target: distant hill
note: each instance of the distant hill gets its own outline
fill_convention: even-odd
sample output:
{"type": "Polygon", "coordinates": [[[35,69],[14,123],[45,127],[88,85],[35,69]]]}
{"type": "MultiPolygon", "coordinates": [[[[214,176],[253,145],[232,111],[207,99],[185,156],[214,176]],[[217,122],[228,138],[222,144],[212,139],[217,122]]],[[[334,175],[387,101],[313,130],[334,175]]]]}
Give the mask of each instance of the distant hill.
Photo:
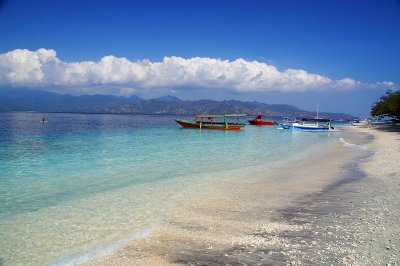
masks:
{"type": "Polygon", "coordinates": [[[120,106],[127,104],[134,104],[145,100],[135,95],[127,98],[110,95],[85,95],[79,96],[63,95],[40,90],[20,89],[10,89],[0,88],[0,111],[32,111],[55,112],[86,112],[90,113],[92,112],[97,113],[97,110],[103,108],[117,108],[120,106]]]}
{"type": "MultiPolygon", "coordinates": [[[[306,117],[312,117],[316,115],[314,112],[305,111],[291,105],[279,104],[268,104],[264,103],[232,100],[228,101],[202,100],[193,101],[181,100],[177,97],[168,95],[154,99],[150,99],[146,100],[134,95],[129,97],[121,97],[110,95],[84,95],[80,96],[64,95],[39,90],[21,89],[10,89],[0,88],[0,111],[27,111],[50,112],[68,112],[91,113],[132,114],[172,114],[183,115],[206,114],[233,113],[245,113],[249,115],[266,114],[264,115],[279,117],[283,116],[306,117]]],[[[335,119],[353,119],[354,117],[348,114],[326,113],[320,113],[320,116],[335,119]]]]}

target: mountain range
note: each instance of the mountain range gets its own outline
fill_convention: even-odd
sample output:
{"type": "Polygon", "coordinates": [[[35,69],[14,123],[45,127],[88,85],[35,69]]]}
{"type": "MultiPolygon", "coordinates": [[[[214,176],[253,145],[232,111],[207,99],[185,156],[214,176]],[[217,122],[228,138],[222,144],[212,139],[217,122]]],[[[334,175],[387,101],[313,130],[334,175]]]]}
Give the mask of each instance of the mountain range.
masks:
{"type": "MultiPolygon", "coordinates": [[[[189,100],[182,100],[174,96],[165,96],[153,99],[144,99],[134,95],[129,97],[125,97],[110,95],[90,95],[74,96],[65,94],[63,95],[46,91],[17,88],[0,88],[0,111],[26,111],[49,112],[99,113],[126,114],[169,114],[184,115],[207,114],[234,113],[244,113],[251,115],[264,114],[268,116],[279,117],[283,116],[304,117],[314,117],[317,113],[302,110],[292,105],[280,104],[270,104],[255,102],[233,100],[225,101],[207,100],[209,99],[191,101],[189,100]]],[[[351,115],[340,113],[320,113],[319,116],[334,119],[346,119],[350,120],[355,118],[351,115]]]]}

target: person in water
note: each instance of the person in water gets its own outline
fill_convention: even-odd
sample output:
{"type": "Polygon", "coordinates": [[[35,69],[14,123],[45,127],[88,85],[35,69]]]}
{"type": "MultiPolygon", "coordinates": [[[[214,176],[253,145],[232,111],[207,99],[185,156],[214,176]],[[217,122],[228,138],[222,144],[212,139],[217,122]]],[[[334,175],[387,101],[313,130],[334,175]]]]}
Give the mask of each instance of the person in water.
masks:
{"type": "Polygon", "coordinates": [[[45,123],[45,117],[42,117],[41,122],[44,123],[45,123]]]}

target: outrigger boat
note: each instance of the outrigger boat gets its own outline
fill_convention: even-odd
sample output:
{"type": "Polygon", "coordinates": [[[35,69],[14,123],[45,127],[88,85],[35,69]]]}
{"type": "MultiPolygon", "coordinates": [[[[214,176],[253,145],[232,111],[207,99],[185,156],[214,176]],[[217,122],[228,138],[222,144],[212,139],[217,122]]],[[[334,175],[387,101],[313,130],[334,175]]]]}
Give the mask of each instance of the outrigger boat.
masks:
{"type": "Polygon", "coordinates": [[[318,113],[319,115],[319,106],[317,103],[317,114],[316,118],[303,118],[301,122],[287,123],[282,123],[280,124],[283,129],[289,129],[303,131],[321,132],[332,131],[337,131],[339,130],[335,130],[333,126],[331,126],[331,119],[319,118],[318,113]],[[308,122],[314,122],[312,123],[306,123],[308,122]]]}
{"type": "Polygon", "coordinates": [[[243,117],[247,114],[225,114],[223,115],[197,115],[194,120],[190,120],[174,119],[178,124],[185,128],[205,129],[218,130],[239,130],[246,125],[239,121],[239,117],[243,117]],[[236,122],[230,122],[228,118],[236,118],[236,122]],[[216,122],[213,120],[217,119],[220,121],[216,122]]]}
{"type": "Polygon", "coordinates": [[[258,115],[255,119],[249,120],[248,120],[250,124],[255,125],[269,125],[271,126],[277,124],[273,121],[263,121],[262,119],[263,115],[258,115]]]}
{"type": "Polygon", "coordinates": [[[306,118],[302,119],[302,122],[298,122],[291,124],[280,124],[283,129],[288,129],[304,131],[335,131],[333,126],[332,128],[331,124],[331,120],[330,119],[318,118],[306,118]],[[312,123],[305,123],[307,122],[314,122],[312,123]]]}

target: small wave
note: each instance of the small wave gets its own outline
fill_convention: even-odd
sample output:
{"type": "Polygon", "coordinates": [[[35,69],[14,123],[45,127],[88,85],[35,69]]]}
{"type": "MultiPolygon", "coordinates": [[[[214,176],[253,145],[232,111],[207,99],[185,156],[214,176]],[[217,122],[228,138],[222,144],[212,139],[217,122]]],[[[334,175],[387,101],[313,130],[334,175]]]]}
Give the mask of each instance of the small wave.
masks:
{"type": "Polygon", "coordinates": [[[343,146],[347,147],[358,148],[365,150],[367,148],[363,145],[359,145],[346,142],[343,138],[339,138],[339,140],[343,145],[343,146]]]}
{"type": "Polygon", "coordinates": [[[149,228],[138,232],[136,232],[125,237],[111,244],[98,248],[86,253],[70,257],[65,258],[61,258],[49,265],[56,266],[64,266],[79,265],[95,259],[113,254],[123,246],[127,244],[132,241],[137,240],[148,237],[153,231],[154,227],[149,228]]]}

